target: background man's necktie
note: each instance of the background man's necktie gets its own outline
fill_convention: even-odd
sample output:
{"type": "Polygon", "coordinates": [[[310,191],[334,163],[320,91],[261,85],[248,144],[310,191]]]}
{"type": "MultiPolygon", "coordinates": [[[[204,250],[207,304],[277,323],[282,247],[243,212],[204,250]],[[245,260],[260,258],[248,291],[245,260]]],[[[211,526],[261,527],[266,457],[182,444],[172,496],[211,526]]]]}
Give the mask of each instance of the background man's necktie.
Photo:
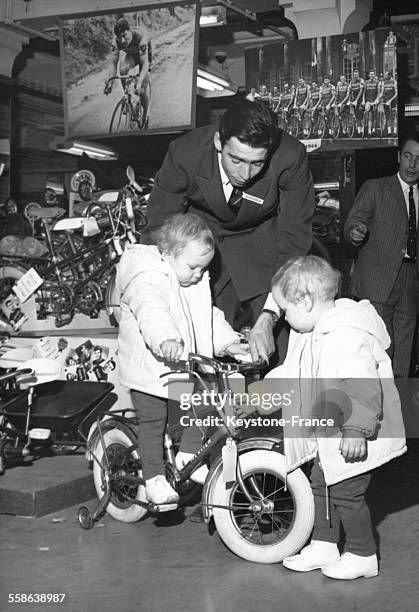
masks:
{"type": "Polygon", "coordinates": [[[228,205],[233,212],[237,212],[240,207],[242,199],[243,191],[235,187],[234,187],[232,192],[228,201],[228,205]]]}
{"type": "Polygon", "coordinates": [[[409,191],[409,227],[407,245],[407,249],[406,253],[408,257],[412,258],[416,258],[417,246],[417,240],[416,217],[416,211],[413,193],[413,186],[410,186],[409,191]]]}

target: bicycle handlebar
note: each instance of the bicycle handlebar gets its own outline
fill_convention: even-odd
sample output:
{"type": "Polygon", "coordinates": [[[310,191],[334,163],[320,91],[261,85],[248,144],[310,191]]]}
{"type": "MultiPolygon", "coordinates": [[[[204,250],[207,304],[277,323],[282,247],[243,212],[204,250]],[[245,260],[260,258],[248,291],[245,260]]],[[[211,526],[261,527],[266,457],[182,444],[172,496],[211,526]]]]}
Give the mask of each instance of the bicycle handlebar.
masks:
{"type": "Polygon", "coordinates": [[[117,76],[111,77],[105,81],[105,87],[109,85],[111,83],[116,80],[126,81],[130,80],[134,80],[139,76],[137,75],[119,75],[121,76],[117,76]]]}
{"type": "Polygon", "coordinates": [[[266,366],[266,362],[261,360],[251,363],[244,363],[222,362],[216,359],[193,353],[189,353],[187,360],[181,360],[176,363],[176,371],[190,372],[195,364],[209,366],[216,372],[228,374],[236,372],[243,373],[251,370],[260,369],[266,366]]]}

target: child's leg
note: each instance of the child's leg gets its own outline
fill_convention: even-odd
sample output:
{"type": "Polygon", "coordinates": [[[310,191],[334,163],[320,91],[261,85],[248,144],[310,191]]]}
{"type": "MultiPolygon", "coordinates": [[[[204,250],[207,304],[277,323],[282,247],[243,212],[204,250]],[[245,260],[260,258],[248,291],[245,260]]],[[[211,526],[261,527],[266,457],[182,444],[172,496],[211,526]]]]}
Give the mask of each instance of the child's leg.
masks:
{"type": "Polygon", "coordinates": [[[314,461],[310,476],[311,486],[313,492],[315,507],[315,518],[312,539],[318,541],[329,542],[337,544],[339,542],[340,530],[340,517],[330,495],[328,500],[326,493],[326,484],[324,478],[323,472],[320,466],[318,456],[314,461]]]}
{"type": "Polygon", "coordinates": [[[370,513],[365,499],[365,495],[371,480],[371,473],[367,472],[358,476],[345,480],[330,487],[331,501],[339,514],[343,527],[345,535],[345,552],[349,552],[356,555],[367,557],[375,554],[377,549],[373,533],[370,513]]]}
{"type": "Polygon", "coordinates": [[[157,475],[165,475],[165,470],[163,458],[163,440],[167,417],[167,400],[137,391],[131,389],[131,398],[139,420],[138,446],[142,464],[143,478],[146,480],[150,479],[157,475]]]}

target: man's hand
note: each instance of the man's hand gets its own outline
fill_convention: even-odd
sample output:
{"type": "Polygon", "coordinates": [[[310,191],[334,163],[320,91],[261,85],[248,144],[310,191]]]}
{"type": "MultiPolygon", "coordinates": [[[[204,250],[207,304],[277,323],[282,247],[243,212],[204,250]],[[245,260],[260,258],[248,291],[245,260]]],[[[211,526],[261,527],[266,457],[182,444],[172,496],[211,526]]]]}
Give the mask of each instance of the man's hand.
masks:
{"type": "Polygon", "coordinates": [[[273,328],[274,326],[272,316],[266,312],[262,312],[251,331],[249,333],[249,338],[248,338],[252,361],[255,362],[262,358],[268,364],[270,355],[274,352],[275,348],[273,333],[273,328]]]}
{"type": "Polygon", "coordinates": [[[105,95],[107,95],[111,93],[113,84],[113,81],[107,81],[105,85],[104,92],[105,95]]]}
{"type": "Polygon", "coordinates": [[[247,355],[249,352],[249,346],[247,343],[243,343],[239,341],[234,343],[233,343],[226,347],[225,352],[227,354],[233,356],[237,354],[242,355],[247,355]]]}
{"type": "Polygon", "coordinates": [[[350,238],[352,242],[356,245],[358,245],[366,238],[368,230],[367,226],[363,223],[362,222],[358,222],[354,227],[352,227],[349,233],[350,238]]]}
{"type": "Polygon", "coordinates": [[[179,361],[182,355],[184,347],[183,341],[173,340],[165,340],[160,346],[161,354],[167,361],[171,361],[175,362],[179,361]]]}
{"type": "Polygon", "coordinates": [[[365,458],[367,449],[367,446],[364,434],[357,430],[349,429],[345,429],[342,434],[342,438],[340,442],[339,449],[346,462],[354,462],[359,461],[365,458]]]}

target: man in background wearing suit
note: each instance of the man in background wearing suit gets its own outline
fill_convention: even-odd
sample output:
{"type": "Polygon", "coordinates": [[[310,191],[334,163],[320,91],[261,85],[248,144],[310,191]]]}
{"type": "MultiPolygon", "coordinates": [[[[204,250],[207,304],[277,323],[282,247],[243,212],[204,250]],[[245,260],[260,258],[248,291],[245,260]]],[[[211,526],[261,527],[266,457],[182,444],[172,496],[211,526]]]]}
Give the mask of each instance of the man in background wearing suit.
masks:
{"type": "Polygon", "coordinates": [[[223,116],[218,127],[213,125],[197,129],[172,142],[156,179],[149,201],[147,213],[150,231],[161,225],[168,216],[189,210],[201,216],[210,226],[216,240],[216,253],[210,268],[214,300],[232,326],[238,330],[243,326],[254,326],[250,334],[249,341],[253,358],[261,357],[267,360],[274,350],[273,327],[277,320],[278,309],[273,300],[265,304],[273,274],[290,256],[308,253],[312,243],[311,222],[314,211],[314,192],[305,147],[297,140],[278,129],[276,117],[265,103],[258,101],[240,100],[232,105],[223,116]]]}
{"type": "Polygon", "coordinates": [[[417,233],[419,162],[419,133],[407,134],[400,142],[399,155],[399,169],[396,175],[368,181],[361,187],[344,227],[345,238],[360,249],[355,265],[350,291],[355,297],[369,299],[385,322],[391,339],[389,354],[392,359],[394,374],[398,377],[407,377],[409,374],[418,307],[418,244],[417,233]]]}

